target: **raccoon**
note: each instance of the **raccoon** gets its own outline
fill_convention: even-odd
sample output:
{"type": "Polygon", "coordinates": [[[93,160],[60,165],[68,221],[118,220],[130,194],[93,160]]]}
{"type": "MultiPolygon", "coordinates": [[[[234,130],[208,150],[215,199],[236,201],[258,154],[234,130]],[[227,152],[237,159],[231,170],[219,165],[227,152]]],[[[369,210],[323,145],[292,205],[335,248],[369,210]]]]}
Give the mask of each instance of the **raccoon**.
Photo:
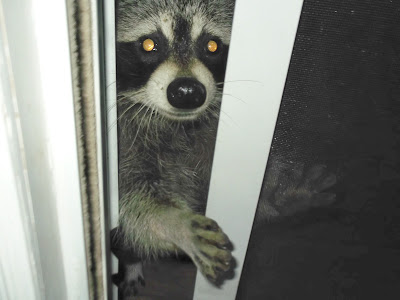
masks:
{"type": "MultiPolygon", "coordinates": [[[[120,217],[117,235],[143,259],[181,252],[186,253],[205,277],[211,282],[218,285],[232,269],[234,262],[231,252],[232,245],[228,237],[214,220],[204,216],[227,60],[234,7],[234,0],[122,0],[117,3],[117,67],[120,205],[120,217]]],[[[266,177],[264,187],[267,199],[260,204],[258,219],[272,218],[287,215],[316,205],[314,196],[334,183],[335,179],[319,166],[305,171],[286,163],[270,162],[273,176],[266,177]],[[284,185],[279,178],[291,172],[302,175],[296,177],[294,183],[284,185]]],[[[333,198],[330,193],[323,198],[320,203],[331,203],[333,198]]]]}

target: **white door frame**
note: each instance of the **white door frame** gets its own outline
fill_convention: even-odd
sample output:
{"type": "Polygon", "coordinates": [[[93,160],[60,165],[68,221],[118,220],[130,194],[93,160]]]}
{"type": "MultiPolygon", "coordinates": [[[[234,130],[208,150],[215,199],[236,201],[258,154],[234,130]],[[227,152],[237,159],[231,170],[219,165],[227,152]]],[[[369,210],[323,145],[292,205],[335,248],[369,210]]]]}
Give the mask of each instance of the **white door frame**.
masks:
{"type": "MultiPolygon", "coordinates": [[[[1,19],[8,37],[8,54],[13,75],[11,79],[15,94],[15,106],[19,109],[13,111],[12,116],[17,122],[20,132],[21,143],[24,147],[24,159],[23,172],[27,177],[33,214],[30,227],[36,234],[38,255],[34,267],[42,272],[38,272],[40,294],[32,297],[15,298],[10,296],[19,294],[9,293],[10,299],[88,299],[88,279],[84,238],[80,182],[78,163],[77,144],[68,27],[66,1],[16,0],[1,0],[4,13],[1,19]]],[[[7,291],[22,292],[26,285],[9,286],[7,291]]],[[[15,215],[16,222],[26,222],[24,215],[15,215]]],[[[35,234],[33,233],[20,238],[31,239],[35,234]]],[[[8,276],[8,268],[2,273],[8,276]]],[[[2,101],[13,101],[8,97],[2,101]]]]}

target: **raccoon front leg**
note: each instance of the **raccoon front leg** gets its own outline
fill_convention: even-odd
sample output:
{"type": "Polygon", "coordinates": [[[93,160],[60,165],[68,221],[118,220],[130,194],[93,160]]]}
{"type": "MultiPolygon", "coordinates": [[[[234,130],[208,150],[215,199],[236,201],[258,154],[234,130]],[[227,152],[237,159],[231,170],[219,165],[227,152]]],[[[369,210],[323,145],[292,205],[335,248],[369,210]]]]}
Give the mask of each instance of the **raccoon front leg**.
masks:
{"type": "Polygon", "coordinates": [[[233,261],[231,251],[231,244],[228,237],[223,232],[216,222],[206,217],[195,213],[186,207],[179,207],[179,202],[175,200],[167,205],[166,201],[161,202],[151,198],[136,195],[132,197],[123,197],[120,212],[120,225],[124,236],[132,245],[135,249],[144,256],[158,256],[170,252],[181,250],[185,252],[193,261],[201,272],[208,280],[217,285],[226,278],[233,265],[233,261]]]}
{"type": "Polygon", "coordinates": [[[142,261],[137,255],[132,248],[126,247],[123,241],[119,235],[120,229],[115,227],[110,233],[111,249],[112,253],[118,258],[119,262],[119,269],[118,273],[112,275],[112,280],[114,284],[118,286],[119,292],[119,299],[126,299],[129,297],[137,295],[138,291],[138,284],[144,286],[145,284],[142,261]]]}

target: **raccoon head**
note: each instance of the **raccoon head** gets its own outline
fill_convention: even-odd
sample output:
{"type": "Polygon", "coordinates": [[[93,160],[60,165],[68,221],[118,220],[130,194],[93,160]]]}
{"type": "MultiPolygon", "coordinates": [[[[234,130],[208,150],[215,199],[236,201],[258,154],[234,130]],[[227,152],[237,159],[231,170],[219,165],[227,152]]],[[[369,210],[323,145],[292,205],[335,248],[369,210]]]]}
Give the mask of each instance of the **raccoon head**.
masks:
{"type": "Polygon", "coordinates": [[[130,108],[164,117],[176,121],[196,120],[210,112],[214,113],[219,106],[221,98],[230,38],[234,1],[230,0],[172,0],[168,1],[156,0],[122,0],[118,2],[117,15],[117,78],[119,101],[127,103],[130,108]]]}

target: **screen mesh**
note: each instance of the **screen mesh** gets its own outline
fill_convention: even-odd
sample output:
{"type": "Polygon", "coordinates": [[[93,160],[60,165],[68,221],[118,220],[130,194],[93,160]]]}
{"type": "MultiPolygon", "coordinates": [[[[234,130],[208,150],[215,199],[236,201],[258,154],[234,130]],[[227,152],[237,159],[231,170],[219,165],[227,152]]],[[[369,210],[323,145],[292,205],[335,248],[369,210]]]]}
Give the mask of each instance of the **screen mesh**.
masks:
{"type": "Polygon", "coordinates": [[[237,299],[380,299],[400,299],[400,190],[400,1],[325,0],[306,0],[304,5],[266,174],[258,211],[250,242],[237,299]],[[312,201],[305,201],[300,194],[305,190],[314,197],[312,201]]]}

